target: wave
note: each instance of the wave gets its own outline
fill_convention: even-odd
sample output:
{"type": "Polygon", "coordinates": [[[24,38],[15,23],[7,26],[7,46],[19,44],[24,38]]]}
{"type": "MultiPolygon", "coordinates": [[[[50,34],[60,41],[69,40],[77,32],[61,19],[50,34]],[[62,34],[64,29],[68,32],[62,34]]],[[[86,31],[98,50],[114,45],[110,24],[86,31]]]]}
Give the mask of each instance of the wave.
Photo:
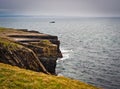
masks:
{"type": "Polygon", "coordinates": [[[70,53],[74,51],[66,49],[65,48],[61,48],[61,53],[62,51],[63,58],[61,58],[57,61],[69,59],[70,57],[70,53]]]}

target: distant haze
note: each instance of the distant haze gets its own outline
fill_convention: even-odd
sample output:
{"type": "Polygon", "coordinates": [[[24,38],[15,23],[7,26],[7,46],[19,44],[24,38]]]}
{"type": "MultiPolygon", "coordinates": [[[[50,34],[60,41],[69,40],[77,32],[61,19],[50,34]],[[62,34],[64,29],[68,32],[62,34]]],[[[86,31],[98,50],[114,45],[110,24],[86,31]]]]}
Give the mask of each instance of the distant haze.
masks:
{"type": "Polygon", "coordinates": [[[0,16],[9,15],[39,15],[56,16],[69,16],[86,17],[120,17],[120,0],[0,0],[0,16]]]}

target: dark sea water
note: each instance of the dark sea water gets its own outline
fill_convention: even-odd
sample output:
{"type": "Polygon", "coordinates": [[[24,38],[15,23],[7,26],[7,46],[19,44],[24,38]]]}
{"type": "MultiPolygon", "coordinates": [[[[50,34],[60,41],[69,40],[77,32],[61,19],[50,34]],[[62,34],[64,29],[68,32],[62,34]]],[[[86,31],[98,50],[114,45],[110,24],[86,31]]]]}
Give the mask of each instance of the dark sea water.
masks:
{"type": "Polygon", "coordinates": [[[1,17],[0,20],[0,26],[4,27],[17,28],[24,28],[32,30],[37,30],[41,32],[58,36],[60,41],[61,41],[61,49],[64,57],[63,58],[58,60],[56,71],[59,75],[61,75],[79,80],[92,84],[105,89],[120,89],[120,18],[78,18],[74,19],[52,18],[24,18],[17,17],[11,18],[6,17],[1,17]],[[55,21],[55,23],[48,23],[51,21],[55,21]]]}

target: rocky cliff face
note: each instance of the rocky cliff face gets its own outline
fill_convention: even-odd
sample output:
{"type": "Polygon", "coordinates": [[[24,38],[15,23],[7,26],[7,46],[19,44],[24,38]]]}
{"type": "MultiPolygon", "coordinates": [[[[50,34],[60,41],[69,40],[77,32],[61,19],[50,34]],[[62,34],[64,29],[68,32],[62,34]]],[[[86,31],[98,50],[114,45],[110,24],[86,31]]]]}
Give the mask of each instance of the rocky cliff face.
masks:
{"type": "Polygon", "coordinates": [[[13,66],[17,66],[23,68],[32,70],[36,71],[40,71],[49,74],[55,74],[56,61],[58,57],[62,57],[61,51],[60,51],[59,47],[60,43],[57,37],[58,36],[53,36],[37,32],[38,31],[28,31],[25,29],[10,29],[2,28],[2,31],[0,27],[0,62],[1,62],[13,65],[13,66]]]}

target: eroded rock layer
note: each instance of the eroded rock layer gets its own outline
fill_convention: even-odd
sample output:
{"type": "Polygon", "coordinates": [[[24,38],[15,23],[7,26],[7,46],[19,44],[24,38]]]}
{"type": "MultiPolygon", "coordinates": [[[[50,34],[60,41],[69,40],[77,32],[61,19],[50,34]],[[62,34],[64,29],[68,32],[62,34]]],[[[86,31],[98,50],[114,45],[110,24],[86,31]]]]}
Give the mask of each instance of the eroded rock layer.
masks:
{"type": "Polygon", "coordinates": [[[55,74],[56,61],[58,57],[62,57],[61,51],[60,51],[59,47],[60,43],[57,36],[48,35],[46,34],[40,33],[36,31],[29,31],[25,29],[18,29],[4,28],[0,28],[0,62],[6,63],[9,64],[16,66],[18,66],[22,68],[28,69],[36,71],[39,71],[50,74],[55,74]]]}

